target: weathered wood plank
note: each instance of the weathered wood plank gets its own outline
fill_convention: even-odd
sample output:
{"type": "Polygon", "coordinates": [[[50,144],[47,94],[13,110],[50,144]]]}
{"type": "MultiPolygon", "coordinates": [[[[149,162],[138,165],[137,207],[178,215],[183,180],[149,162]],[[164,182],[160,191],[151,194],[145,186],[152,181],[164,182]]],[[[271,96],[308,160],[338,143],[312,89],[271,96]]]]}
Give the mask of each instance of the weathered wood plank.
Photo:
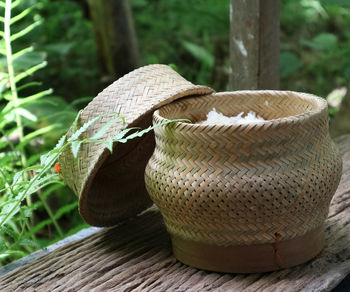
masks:
{"type": "Polygon", "coordinates": [[[231,0],[230,13],[230,63],[231,67],[230,80],[232,90],[260,89],[278,89],[280,77],[279,70],[280,18],[280,1],[270,0],[251,0],[247,1],[237,0],[231,0]]]}
{"type": "Polygon", "coordinates": [[[77,232],[77,233],[65,238],[64,239],[45,248],[38,250],[27,256],[2,267],[0,267],[0,277],[13,270],[40,257],[49,253],[58,248],[71,242],[79,239],[84,238],[100,230],[101,230],[101,228],[95,227],[90,227],[77,232]]]}
{"type": "Polygon", "coordinates": [[[113,228],[104,229],[90,236],[65,245],[27,264],[0,277],[0,291],[244,291],[330,291],[340,283],[350,272],[350,136],[337,139],[342,153],[344,162],[343,175],[340,185],[332,202],[326,225],[326,246],[320,255],[312,261],[294,268],[271,273],[257,274],[230,274],[207,272],[188,267],[179,262],[172,256],[170,241],[163,224],[159,212],[153,208],[141,215],[113,228]]]}

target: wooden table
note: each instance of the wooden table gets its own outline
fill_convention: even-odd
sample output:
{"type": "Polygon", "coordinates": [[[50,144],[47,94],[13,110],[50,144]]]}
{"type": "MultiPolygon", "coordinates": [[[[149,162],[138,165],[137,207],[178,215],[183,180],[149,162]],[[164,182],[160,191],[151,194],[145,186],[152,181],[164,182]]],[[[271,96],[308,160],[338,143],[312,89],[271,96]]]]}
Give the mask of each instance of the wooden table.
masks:
{"type": "Polygon", "coordinates": [[[171,251],[171,244],[158,210],[154,207],[136,217],[122,223],[114,228],[96,229],[89,229],[90,235],[65,244],[50,252],[39,251],[32,256],[17,263],[18,267],[9,272],[16,264],[0,269],[0,291],[244,291],[350,291],[350,135],[337,138],[337,143],[343,156],[344,163],[342,180],[332,202],[326,225],[326,245],[322,253],[313,260],[307,263],[294,268],[270,273],[258,274],[229,274],[201,271],[182,264],[173,257],[171,251]]]}

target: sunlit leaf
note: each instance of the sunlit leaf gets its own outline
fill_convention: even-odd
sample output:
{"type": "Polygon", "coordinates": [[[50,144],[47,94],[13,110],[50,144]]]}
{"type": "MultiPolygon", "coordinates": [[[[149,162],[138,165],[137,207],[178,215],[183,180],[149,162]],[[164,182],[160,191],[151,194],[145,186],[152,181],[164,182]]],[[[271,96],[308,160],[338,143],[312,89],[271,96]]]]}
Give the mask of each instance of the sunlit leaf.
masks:
{"type": "Polygon", "coordinates": [[[82,141],[73,141],[71,145],[71,150],[74,158],[77,158],[78,157],[78,153],[81,145],[82,143],[82,141]]]}
{"type": "Polygon", "coordinates": [[[14,109],[14,111],[15,112],[25,118],[31,121],[37,121],[37,117],[27,110],[23,108],[18,108],[14,109]]]}
{"type": "Polygon", "coordinates": [[[208,51],[203,47],[199,46],[196,44],[190,42],[184,41],[182,43],[185,49],[195,58],[204,64],[209,68],[213,68],[214,64],[214,56],[208,51]]]}

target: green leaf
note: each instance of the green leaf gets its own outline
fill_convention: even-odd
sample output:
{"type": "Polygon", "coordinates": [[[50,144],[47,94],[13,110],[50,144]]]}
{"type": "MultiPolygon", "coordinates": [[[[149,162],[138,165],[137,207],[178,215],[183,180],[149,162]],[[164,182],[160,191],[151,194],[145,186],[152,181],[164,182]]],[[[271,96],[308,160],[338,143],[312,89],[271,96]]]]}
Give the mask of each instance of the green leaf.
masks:
{"type": "Polygon", "coordinates": [[[78,157],[78,153],[81,145],[83,141],[73,141],[71,145],[71,150],[74,158],[77,159],[78,157]]]}
{"type": "Polygon", "coordinates": [[[54,126],[56,125],[50,125],[45,127],[44,127],[32,132],[31,132],[23,137],[22,141],[17,145],[16,149],[22,149],[35,138],[44,134],[48,133],[57,127],[54,126]]]}
{"type": "Polygon", "coordinates": [[[23,85],[18,87],[17,90],[18,91],[20,91],[29,87],[36,86],[40,86],[43,84],[40,82],[29,82],[23,85]]]}
{"type": "Polygon", "coordinates": [[[42,220],[41,222],[34,226],[32,226],[30,230],[24,235],[26,238],[30,238],[31,237],[40,230],[46,226],[52,223],[52,220],[50,219],[45,219],[47,220],[42,220]]]}
{"type": "Polygon", "coordinates": [[[17,56],[15,60],[13,60],[13,65],[16,73],[17,72],[23,71],[25,70],[32,67],[45,61],[46,55],[45,53],[39,52],[27,52],[17,56]]]}
{"type": "Polygon", "coordinates": [[[45,67],[47,64],[47,62],[45,61],[41,63],[32,67],[29,69],[21,73],[17,74],[17,76],[15,78],[15,82],[17,83],[23,79],[29,76],[30,76],[40,69],[45,67]]]}
{"type": "Polygon", "coordinates": [[[64,55],[67,55],[75,45],[73,42],[61,42],[59,43],[46,45],[44,48],[48,53],[52,52],[53,53],[64,55]]]}
{"type": "Polygon", "coordinates": [[[55,191],[61,188],[62,188],[62,184],[54,184],[52,185],[44,190],[44,191],[41,195],[41,196],[44,200],[48,198],[50,195],[54,194],[55,191]]]}
{"type": "Polygon", "coordinates": [[[3,231],[15,240],[17,241],[19,238],[19,234],[10,228],[6,226],[3,226],[2,228],[2,232],[3,231]]]}
{"type": "Polygon", "coordinates": [[[321,33],[314,37],[311,41],[305,40],[301,42],[304,45],[309,47],[320,51],[333,49],[337,45],[338,41],[338,37],[336,35],[329,33],[321,33]]]}
{"type": "Polygon", "coordinates": [[[32,12],[33,8],[34,7],[30,7],[26,9],[21,12],[17,15],[16,16],[12,16],[11,19],[10,23],[12,24],[20,20],[26,16],[31,12],[32,12]]]}
{"type": "Polygon", "coordinates": [[[19,257],[22,257],[26,255],[26,253],[22,251],[18,250],[7,250],[1,253],[0,254],[0,260],[3,260],[10,256],[14,256],[15,255],[19,257]]]}
{"type": "Polygon", "coordinates": [[[14,109],[14,111],[15,112],[25,118],[31,121],[35,122],[37,121],[37,117],[31,113],[27,110],[23,108],[18,108],[14,109]]]}
{"type": "Polygon", "coordinates": [[[45,154],[40,157],[40,164],[42,167],[46,167],[47,166],[52,167],[48,164],[53,164],[55,160],[58,157],[59,153],[63,150],[60,148],[54,148],[45,154]]]}
{"type": "Polygon", "coordinates": [[[13,9],[19,5],[22,1],[23,0],[15,0],[17,1],[13,1],[11,7],[13,9]]]}
{"type": "Polygon", "coordinates": [[[30,218],[32,216],[33,212],[30,208],[28,208],[23,211],[23,215],[27,218],[30,218]]]}
{"type": "Polygon", "coordinates": [[[68,140],[70,142],[78,139],[82,133],[86,131],[89,127],[99,119],[102,117],[100,116],[98,116],[92,119],[87,122],[74,133],[73,134],[68,140]]]}
{"type": "Polygon", "coordinates": [[[104,141],[104,144],[108,150],[112,153],[113,151],[113,141],[111,140],[107,140],[109,141],[104,141]]]}
{"type": "Polygon", "coordinates": [[[37,21],[27,26],[22,30],[19,32],[12,35],[10,39],[11,39],[11,43],[12,42],[23,36],[27,34],[35,28],[41,24],[41,21],[37,21]]]}
{"type": "Polygon", "coordinates": [[[213,68],[214,64],[214,56],[204,48],[193,43],[185,41],[182,42],[182,43],[185,49],[195,58],[204,64],[209,68],[213,68]]]}
{"type": "Polygon", "coordinates": [[[324,5],[329,5],[338,6],[349,7],[350,5],[350,4],[349,0],[321,0],[321,3],[324,5]]]}
{"type": "Polygon", "coordinates": [[[15,174],[13,178],[13,180],[12,185],[13,185],[17,184],[18,180],[23,176],[24,171],[23,170],[16,173],[15,174]]]}
{"type": "MultiPolygon", "coordinates": [[[[46,186],[55,183],[60,183],[60,184],[64,183],[59,180],[59,176],[56,174],[47,174],[47,175],[37,180],[32,186],[25,190],[25,196],[23,199],[36,192],[40,189],[46,186]]],[[[18,199],[22,201],[22,198],[23,194],[19,194],[18,197],[18,199]]]]}
{"type": "Polygon", "coordinates": [[[68,213],[72,211],[73,210],[75,210],[78,205],[78,201],[76,201],[72,203],[64,206],[58,209],[54,217],[55,217],[56,220],[60,219],[63,215],[68,213]]]}
{"type": "Polygon", "coordinates": [[[137,128],[133,127],[135,128],[128,128],[121,131],[112,138],[113,142],[114,141],[120,142],[121,139],[125,137],[126,134],[132,130],[139,129],[137,128]]]}
{"type": "Polygon", "coordinates": [[[73,133],[75,133],[77,129],[79,120],[80,118],[80,116],[82,112],[82,110],[80,110],[74,120],[72,125],[72,129],[73,133]]]}
{"type": "Polygon", "coordinates": [[[57,149],[61,148],[64,144],[66,139],[66,135],[63,135],[58,141],[55,147],[54,146],[54,150],[57,149]]]}
{"type": "Polygon", "coordinates": [[[29,47],[28,47],[19,51],[12,56],[13,60],[15,60],[20,57],[24,55],[33,51],[35,49],[31,46],[29,47]]]}
{"type": "Polygon", "coordinates": [[[284,52],[280,54],[280,59],[281,77],[283,78],[287,77],[295,72],[296,72],[301,68],[302,64],[299,59],[294,53],[288,52],[284,52]]]}
{"type": "Polygon", "coordinates": [[[45,96],[52,94],[53,90],[52,89],[48,89],[32,95],[24,98],[21,98],[19,101],[19,105],[30,104],[33,102],[35,102],[39,99],[45,96]]]}
{"type": "Polygon", "coordinates": [[[34,248],[39,248],[38,244],[34,241],[29,239],[24,238],[19,241],[19,245],[24,246],[30,246],[34,248]]]}
{"type": "Polygon", "coordinates": [[[4,227],[7,222],[18,212],[20,208],[16,200],[15,202],[11,202],[2,207],[0,214],[0,227],[4,227]]]}
{"type": "Polygon", "coordinates": [[[114,118],[113,118],[103,125],[96,134],[95,134],[89,139],[96,140],[102,137],[112,125],[116,120],[121,119],[118,117],[114,118]]]}

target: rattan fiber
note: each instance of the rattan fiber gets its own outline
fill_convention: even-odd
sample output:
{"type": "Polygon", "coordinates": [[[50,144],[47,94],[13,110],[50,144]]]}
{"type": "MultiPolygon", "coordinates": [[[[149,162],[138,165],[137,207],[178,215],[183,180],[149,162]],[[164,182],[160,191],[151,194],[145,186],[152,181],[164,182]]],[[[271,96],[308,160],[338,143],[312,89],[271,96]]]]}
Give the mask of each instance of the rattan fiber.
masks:
{"type": "MultiPolygon", "coordinates": [[[[137,213],[148,207],[151,203],[144,186],[144,170],[147,162],[154,148],[153,132],[142,138],[125,144],[114,145],[113,155],[112,156],[103,144],[83,144],[79,152],[79,166],[74,160],[69,148],[59,158],[62,175],[67,183],[79,197],[79,209],[82,216],[89,224],[97,226],[107,226],[114,225],[119,221],[137,213]]],[[[84,135],[90,137],[95,133],[109,120],[117,113],[125,118],[127,124],[123,125],[121,120],[116,122],[101,139],[107,139],[114,136],[122,129],[133,126],[146,127],[151,124],[151,118],[154,110],[181,97],[193,95],[208,94],[214,91],[207,87],[194,85],[186,80],[168,66],[164,65],[149,65],[138,69],[124,76],[102,91],[82,112],[80,122],[82,124],[97,116],[102,115],[101,119],[88,129],[84,135]]]]}
{"type": "Polygon", "coordinates": [[[237,91],[183,99],[165,106],[155,112],[153,118],[155,123],[174,118],[186,118],[194,122],[205,119],[206,113],[214,107],[220,112],[230,116],[253,110],[268,121],[234,126],[203,125],[183,122],[155,128],[156,147],[145,171],[146,187],[152,199],[161,210],[168,232],[174,236],[187,240],[222,246],[236,246],[271,243],[275,242],[277,233],[282,241],[298,237],[322,227],[327,216],[330,201],[338,185],[341,174],[341,161],[337,150],[328,133],[328,114],[326,101],[312,95],[302,93],[283,91],[237,91]]]}

